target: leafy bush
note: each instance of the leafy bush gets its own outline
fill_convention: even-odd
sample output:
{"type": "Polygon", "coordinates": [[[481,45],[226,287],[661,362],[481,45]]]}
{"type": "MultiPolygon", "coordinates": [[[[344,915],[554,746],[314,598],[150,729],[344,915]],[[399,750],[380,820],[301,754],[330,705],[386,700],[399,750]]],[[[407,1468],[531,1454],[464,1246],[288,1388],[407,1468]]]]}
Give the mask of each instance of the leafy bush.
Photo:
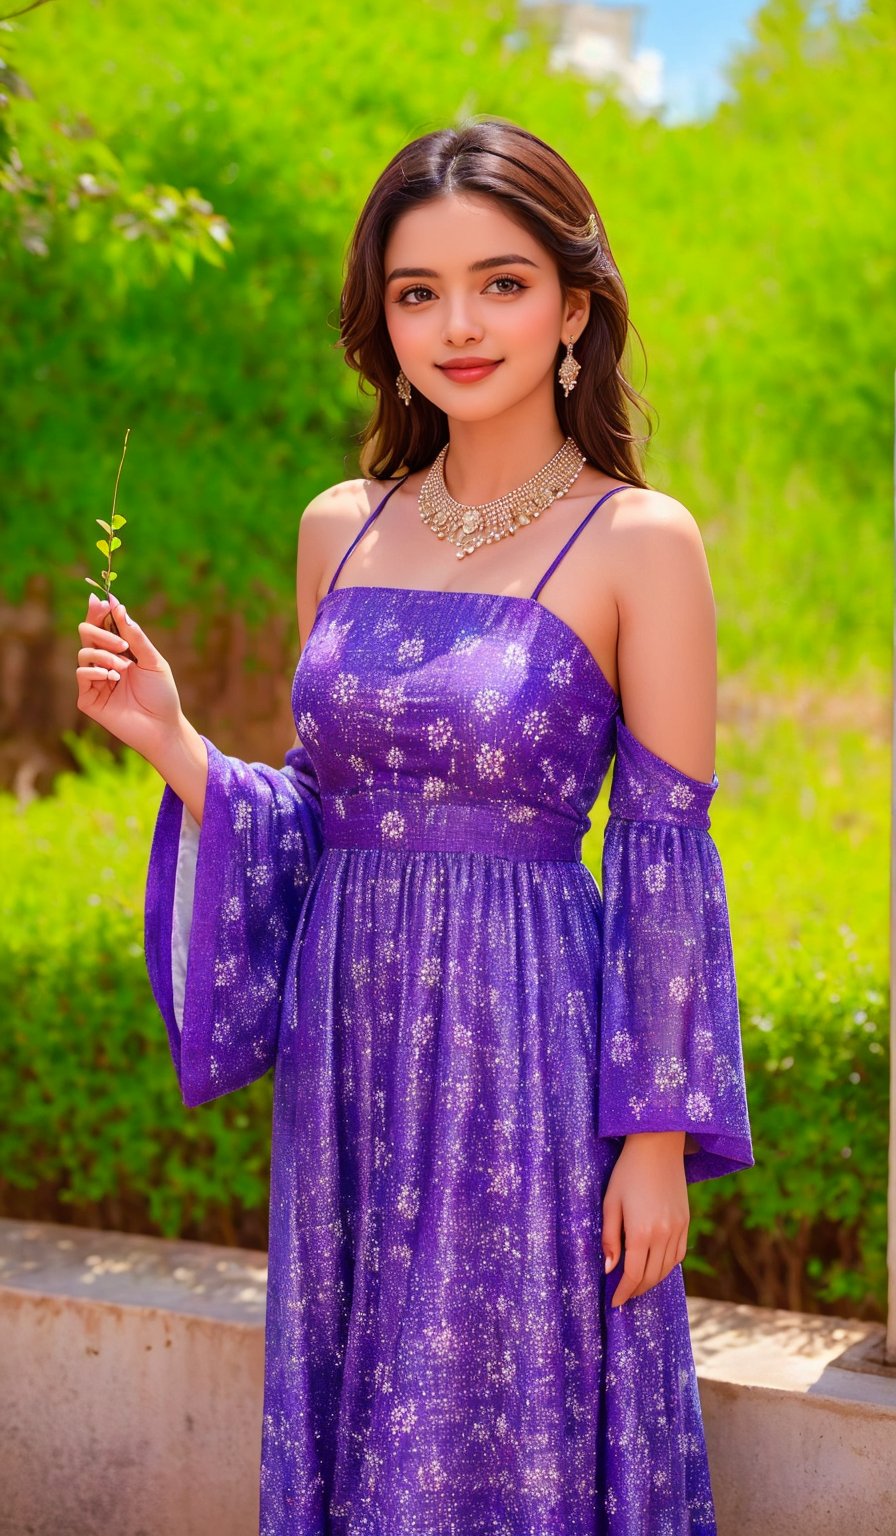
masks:
{"type": "MultiPolygon", "coordinates": [[[[792,725],[770,729],[764,748],[766,802],[727,796],[728,783],[753,765],[734,739],[723,746],[713,831],[723,858],[734,936],[757,1167],[730,1178],[691,1187],[691,1248],[686,1263],[691,1289],[769,1304],[882,1316],[886,1286],[887,988],[880,880],[867,877],[866,852],[881,837],[885,753],[852,754],[853,784],[838,788],[830,765],[787,738],[792,725]],[[815,892],[815,911],[800,914],[792,899],[801,870],[815,892]],[[850,858],[854,877],[811,885],[814,872],[850,858]],[[863,783],[865,805],[846,827],[838,803],[863,783]]],[[[162,784],[155,772],[130,752],[120,767],[85,738],[71,738],[82,772],[59,775],[54,795],[19,808],[11,796],[0,796],[0,838],[8,854],[0,901],[0,967],[5,978],[0,1097],[7,1108],[0,1130],[0,1191],[7,1214],[26,1191],[31,1215],[54,1215],[56,1201],[75,1221],[265,1246],[272,1079],[193,1111],[182,1108],[162,1022],[150,993],[142,952],[142,897],[152,829],[162,784]]],[[[607,783],[592,815],[585,856],[598,877],[607,783]]]]}
{"type": "Polygon", "coordinates": [[[296,521],[311,494],[358,470],[352,441],[367,407],[334,345],[343,250],[364,196],[384,163],[408,138],[476,111],[518,117],[565,152],[592,189],[627,284],[651,372],[641,383],[660,418],[648,476],[695,511],[713,553],[723,671],[748,670],[755,686],[776,689],[810,672],[848,678],[870,663],[878,686],[889,656],[891,477],[894,149],[891,91],[896,27],[892,8],[872,3],[849,20],[807,0],[769,0],[752,23],[752,39],[730,71],[736,97],[706,122],[669,128],[657,117],[635,122],[600,88],[546,67],[548,47],[530,12],[509,0],[374,1],[301,16],[234,0],[199,9],[163,0],[149,14],[134,0],[83,7],[60,0],[17,21],[17,62],[36,94],[35,110],[65,122],[85,113],[133,181],[199,187],[229,224],[234,247],[221,270],[199,263],[192,282],[145,266],[126,240],[81,243],[67,225],[44,260],[7,241],[0,303],[5,417],[3,590],[17,601],[30,571],[44,567],[44,528],[52,520],[55,588],[63,627],[80,615],[88,531],[105,508],[125,425],[134,428],[121,501],[131,535],[119,585],[136,613],[162,588],[172,604],[238,603],[260,624],[270,598],[291,607],[296,521]]]}
{"type": "MultiPolygon", "coordinates": [[[[161,0],[149,16],[135,1],[42,7],[17,23],[17,63],[36,95],[15,105],[24,145],[84,112],[129,183],[200,188],[228,223],[234,246],[221,267],[197,264],[191,281],[62,220],[44,258],[25,250],[1,217],[4,415],[1,588],[15,602],[33,571],[47,570],[66,631],[82,616],[93,517],[106,512],[125,425],[133,428],[120,502],[130,532],[118,595],[139,615],[157,590],[205,615],[222,603],[261,623],[274,601],[292,608],[296,521],[311,494],[357,470],[351,438],[367,409],[333,345],[343,252],[357,211],[378,171],[407,138],[478,112],[504,113],[556,144],[590,185],[627,284],[651,373],[639,380],[660,417],[647,475],[695,511],[710,553],[719,617],[720,675],[740,691],[720,737],[720,795],[712,812],[731,902],[757,1168],[692,1189],[692,1282],[757,1301],[883,1315],[885,1286],[888,753],[880,731],[843,730],[834,706],[884,698],[891,642],[891,473],[894,150],[891,97],[896,20],[877,0],[844,22],[832,4],[767,0],[730,75],[736,97],[701,125],[631,120],[609,93],[546,68],[547,40],[514,0],[378,0],[295,17],[232,0],[199,11],[161,0]],[[792,714],[764,725],[757,712],[764,693],[787,696],[792,714]]],[[[0,824],[7,871],[0,898],[6,1047],[0,1059],[2,1199],[115,1226],[264,1244],[271,1082],[193,1112],[183,1111],[142,960],[142,888],[160,780],[130,754],[122,765],[72,736],[85,777],[62,775],[51,798],[21,808],[0,797],[0,824]]],[[[601,826],[598,813],[586,855],[598,870],[601,826]]]]}
{"type": "Polygon", "coordinates": [[[177,1235],[236,1239],[239,1210],[257,1208],[266,1202],[271,1104],[270,1079],[215,1106],[205,1116],[184,1111],[173,1074],[164,1027],[148,985],[142,943],[142,905],[148,850],[163,781],[137,754],[128,753],[119,767],[108,752],[72,735],[67,740],[85,772],[59,775],[54,795],[19,808],[11,795],[0,796],[0,825],[7,862],[0,898],[4,1022],[0,1078],[0,1164],[7,1211],[20,1209],[8,1192],[30,1189],[49,1218],[55,1203],[77,1220],[177,1235]]]}

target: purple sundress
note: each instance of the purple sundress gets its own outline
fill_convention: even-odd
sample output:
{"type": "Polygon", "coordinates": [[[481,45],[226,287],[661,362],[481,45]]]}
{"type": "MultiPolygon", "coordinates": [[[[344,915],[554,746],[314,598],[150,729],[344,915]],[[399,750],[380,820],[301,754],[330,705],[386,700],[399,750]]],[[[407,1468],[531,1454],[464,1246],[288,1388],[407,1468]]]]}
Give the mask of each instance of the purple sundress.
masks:
{"type": "Polygon", "coordinates": [[[260,1508],[260,1536],[714,1536],[716,1525],[681,1265],[617,1311],[608,1307],[623,1265],[605,1277],[601,1241],[603,1192],[628,1132],[686,1129],[688,1183],[753,1165],[726,889],[707,810],[719,782],[693,779],[650,751],[625,727],[619,699],[584,642],[537,594],[610,489],[583,519],[530,596],[334,584],[346,558],[401,481],[377,504],[338,566],[297,664],[291,701],[300,742],[280,769],[223,755],[206,737],[210,772],[201,828],[167,785],[155,828],[147,879],[146,959],[185,1105],[198,1106],[275,1070],[260,1508]],[[580,853],[589,815],[615,754],[599,890],[580,853]]]}

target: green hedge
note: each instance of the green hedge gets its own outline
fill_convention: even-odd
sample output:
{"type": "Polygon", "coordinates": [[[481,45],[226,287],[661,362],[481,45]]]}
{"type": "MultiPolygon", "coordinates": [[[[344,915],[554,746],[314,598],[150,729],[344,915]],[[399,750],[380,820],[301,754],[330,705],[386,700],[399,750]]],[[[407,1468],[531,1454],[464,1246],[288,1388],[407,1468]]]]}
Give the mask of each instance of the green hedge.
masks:
{"type": "Polygon", "coordinates": [[[594,192],[625,280],[650,371],[635,348],[635,374],[660,418],[648,476],[691,508],[708,538],[718,599],[723,672],[749,668],[758,687],[821,672],[845,680],[867,660],[885,670],[890,644],[891,458],[894,310],[893,8],[870,4],[849,21],[807,0],[768,0],[751,23],[752,38],[730,73],[736,97],[705,123],[668,127],[658,117],[636,122],[586,80],[547,69],[548,47],[516,0],[373,0],[294,15],[236,0],[191,9],[179,0],[80,4],[59,0],[16,21],[14,60],[37,97],[15,105],[18,120],[88,118],[134,177],[199,188],[230,223],[234,246],[221,271],[198,263],[193,281],[152,273],[132,242],[80,243],[63,216],[45,259],[3,240],[0,318],[4,410],[2,590],[17,601],[31,572],[45,567],[54,585],[61,628],[77,623],[95,563],[93,518],[108,511],[126,425],[132,430],[118,508],[129,518],[118,585],[137,615],[160,589],[176,605],[239,602],[252,622],[262,622],[261,591],[291,610],[297,518],[312,494],[357,471],[354,437],[367,408],[334,343],[343,254],[362,200],[383,165],[407,139],[475,111],[521,119],[566,154],[594,192]]]}
{"type": "MultiPolygon", "coordinates": [[[[22,811],[8,794],[0,797],[0,825],[8,862],[0,896],[4,1023],[0,1076],[0,1167],[5,1190],[33,1190],[37,1210],[53,1199],[76,1220],[151,1228],[166,1236],[227,1233],[227,1207],[255,1209],[266,1200],[272,1082],[268,1078],[202,1114],[183,1110],[162,1022],[146,976],[142,939],[143,890],[153,823],[163,781],[138,755],[128,752],[118,767],[110,753],[70,734],[66,738],[86,773],[59,775],[54,796],[34,800],[22,811]]],[[[7,1210],[23,1208],[7,1199],[7,1210]]]]}
{"type": "MultiPolygon", "coordinates": [[[[853,782],[839,784],[835,765],[801,744],[791,725],[769,731],[764,748],[766,802],[737,794],[738,775],[753,784],[755,764],[735,739],[723,741],[712,829],[723,857],[734,935],[756,1166],[736,1176],[691,1187],[691,1247],[686,1266],[693,1289],[773,1304],[883,1316],[885,1285],[888,1055],[883,831],[886,821],[885,752],[852,752],[853,782]],[[817,868],[849,868],[845,879],[814,881],[817,868]],[[863,784],[863,804],[848,818],[843,809],[863,784]]],[[[265,1245],[272,1078],[192,1112],[182,1107],[163,1026],[150,992],[142,951],[142,899],[152,828],[163,782],[140,758],[128,752],[120,765],[88,738],[70,738],[83,772],[59,775],[54,794],[19,809],[11,796],[0,796],[0,841],[6,851],[6,875],[0,891],[0,973],[4,975],[0,1143],[2,1209],[103,1225],[265,1245]]],[[[586,854],[598,877],[607,784],[593,813],[586,854]]]]}
{"type": "MultiPolygon", "coordinates": [[[[890,105],[896,17],[876,2],[848,21],[806,0],[768,0],[751,23],[752,40],[730,72],[736,98],[705,123],[671,129],[655,118],[637,122],[586,82],[546,70],[546,43],[512,0],[377,0],[295,20],[234,0],[192,12],[177,0],[80,5],[61,0],[15,22],[14,62],[37,95],[14,104],[30,154],[52,122],[86,116],[135,178],[201,189],[230,223],[235,247],[220,270],[197,264],[193,281],[155,271],[127,241],[83,242],[63,213],[43,259],[18,247],[0,210],[3,443],[1,590],[17,601],[33,571],[48,572],[61,628],[73,636],[97,562],[94,517],[108,513],[125,425],[133,428],[118,503],[128,522],[118,593],[137,613],[159,589],[175,605],[239,604],[254,623],[277,601],[292,613],[296,522],[310,495],[357,469],[352,443],[365,407],[333,344],[344,245],[369,185],[401,142],[473,112],[505,113],[554,142],[592,187],[627,284],[650,371],[636,378],[660,416],[648,477],[693,508],[708,544],[718,607],[721,678],[739,685],[740,728],[720,731],[720,792],[712,812],[731,902],[757,1168],[692,1189],[692,1284],[777,1305],[807,1305],[882,1317],[885,1291],[888,753],[881,733],[843,730],[836,711],[838,688],[857,714],[885,694],[891,640],[891,479],[894,149],[890,105]],[[792,716],[764,722],[758,704],[786,691],[792,716]]],[[[131,753],[121,763],[71,737],[84,776],[62,775],[52,796],[22,809],[0,796],[4,1049],[0,1056],[0,1190],[6,1211],[63,1212],[80,1221],[232,1241],[264,1241],[271,1081],[191,1113],[183,1109],[142,960],[142,890],[160,779],[131,753]]],[[[602,806],[586,854],[598,872],[602,806]]]]}

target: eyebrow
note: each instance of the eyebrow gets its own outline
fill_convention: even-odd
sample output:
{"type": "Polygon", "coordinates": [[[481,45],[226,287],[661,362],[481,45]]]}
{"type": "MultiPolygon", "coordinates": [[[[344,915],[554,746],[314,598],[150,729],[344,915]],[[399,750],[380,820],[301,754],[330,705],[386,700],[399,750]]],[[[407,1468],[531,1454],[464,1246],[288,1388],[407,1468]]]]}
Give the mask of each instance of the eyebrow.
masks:
{"type": "MultiPolygon", "coordinates": [[[[467,268],[471,273],[514,264],[526,265],[537,269],[538,264],[525,256],[517,254],[510,254],[487,258],[473,263],[467,268]]],[[[428,277],[437,278],[441,275],[433,269],[405,267],[401,267],[391,270],[386,279],[386,284],[398,278],[413,277],[428,277]]]]}

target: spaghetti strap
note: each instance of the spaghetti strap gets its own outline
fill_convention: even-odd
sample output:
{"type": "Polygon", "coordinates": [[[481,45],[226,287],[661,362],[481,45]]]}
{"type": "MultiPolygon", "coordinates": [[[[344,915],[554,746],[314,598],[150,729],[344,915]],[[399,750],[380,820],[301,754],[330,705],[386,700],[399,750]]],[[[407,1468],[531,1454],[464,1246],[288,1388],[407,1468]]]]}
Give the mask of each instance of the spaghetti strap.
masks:
{"type": "Polygon", "coordinates": [[[559,564],[572,544],[593,515],[608,498],[619,491],[631,488],[630,484],[623,484],[612,488],[602,496],[581,521],[542,577],[531,595],[532,599],[537,599],[538,594],[545,583],[559,564]]]}
{"type": "Polygon", "coordinates": [[[371,523],[376,517],[390,497],[409,476],[410,470],[404,475],[387,492],[369,515],[360,529],[344,553],[334,573],[327,590],[328,593],[332,591],[336,580],[345,562],[349,555],[363,536],[371,523]]]}

